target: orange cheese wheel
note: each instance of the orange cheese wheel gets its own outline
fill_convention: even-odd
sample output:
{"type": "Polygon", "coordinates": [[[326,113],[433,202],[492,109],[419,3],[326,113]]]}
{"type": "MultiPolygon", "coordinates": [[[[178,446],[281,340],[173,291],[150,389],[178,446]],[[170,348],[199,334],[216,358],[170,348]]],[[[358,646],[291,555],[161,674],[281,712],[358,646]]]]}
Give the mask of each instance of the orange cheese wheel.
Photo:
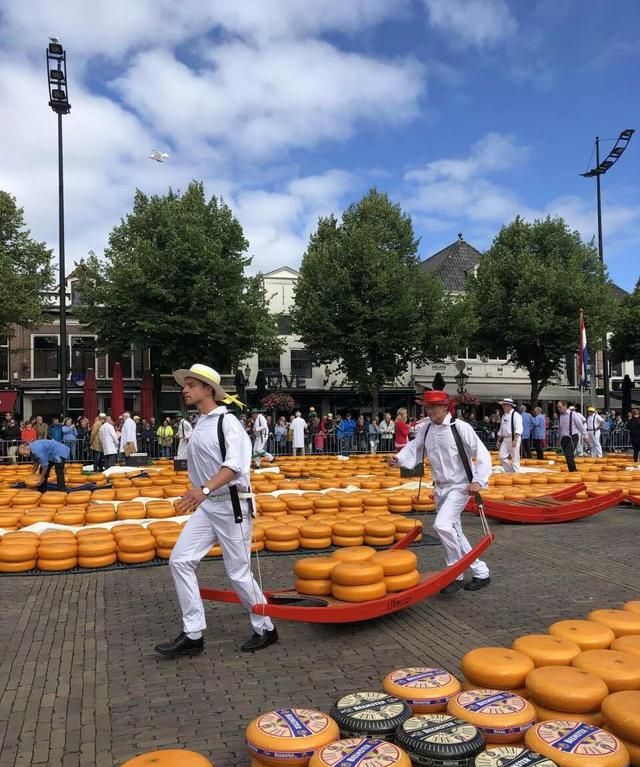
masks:
{"type": "Polygon", "coordinates": [[[410,572],[398,575],[387,576],[383,579],[388,593],[393,593],[402,591],[414,587],[420,582],[421,576],[419,570],[414,570],[410,572]]]}
{"type": "MultiPolygon", "coordinates": [[[[322,495],[313,498],[312,504],[315,509],[337,509],[339,505],[336,499],[327,497],[322,495]]],[[[306,505],[305,508],[309,508],[306,505]]]]}
{"type": "Polygon", "coordinates": [[[586,671],[573,667],[548,666],[536,669],[529,674],[526,679],[526,686],[534,702],[547,708],[561,711],[585,713],[599,711],[603,700],[608,696],[608,687],[600,677],[586,671]]]}
{"type": "Polygon", "coordinates": [[[594,610],[588,616],[589,620],[603,625],[611,629],[617,637],[628,635],[640,635],[640,614],[629,610],[594,610]]]}
{"type": "Polygon", "coordinates": [[[86,511],[85,520],[87,524],[102,523],[114,521],[116,520],[116,511],[108,509],[103,510],[96,507],[92,507],[86,511]]]}
{"type": "Polygon", "coordinates": [[[331,539],[333,545],[339,547],[350,547],[361,546],[364,542],[364,536],[352,537],[339,536],[334,533],[331,539]]]}
{"type": "Polygon", "coordinates": [[[268,527],[265,531],[265,537],[267,541],[297,541],[299,536],[298,529],[295,527],[287,525],[276,525],[268,527]]]}
{"type": "Polygon", "coordinates": [[[396,533],[394,521],[386,521],[381,519],[377,519],[365,522],[365,535],[371,537],[378,537],[382,538],[392,536],[396,533]]]}
{"type": "Polygon", "coordinates": [[[640,599],[635,601],[631,601],[627,602],[624,606],[624,610],[633,612],[640,613],[640,599]]]}
{"type": "Polygon", "coordinates": [[[75,538],[72,542],[67,542],[59,540],[48,543],[41,543],[38,547],[38,559],[56,560],[63,559],[77,556],[78,547],[75,538]]]}
{"type": "Polygon", "coordinates": [[[29,541],[36,545],[37,545],[39,538],[37,534],[31,531],[24,531],[12,531],[4,534],[0,540],[3,543],[13,543],[18,541],[22,542],[29,541]]]}
{"type": "Polygon", "coordinates": [[[115,552],[113,553],[100,556],[78,556],[78,565],[83,568],[87,568],[87,569],[104,567],[112,565],[117,562],[117,556],[115,552]]]}
{"type": "Polygon", "coordinates": [[[449,702],[447,706],[448,713],[472,724],[478,728],[488,743],[516,743],[521,741],[525,733],[535,722],[535,709],[527,700],[509,691],[485,689],[458,692],[449,702]]]}
{"type": "Polygon", "coordinates": [[[299,528],[299,536],[305,538],[317,538],[322,539],[331,538],[332,529],[331,526],[326,524],[309,522],[299,528]]]}
{"type": "Polygon", "coordinates": [[[77,566],[77,556],[60,559],[37,559],[37,568],[44,571],[62,571],[71,569],[77,566]]]}
{"type": "Polygon", "coordinates": [[[438,713],[445,710],[450,699],[460,691],[460,682],[444,669],[424,667],[408,667],[395,670],[387,675],[383,681],[383,687],[386,692],[406,701],[414,714],[438,713]]]}
{"type": "Polygon", "coordinates": [[[629,755],[629,760],[630,767],[640,767],[640,745],[623,739],[616,735],[620,741],[626,749],[629,755]]]}
{"type": "Polygon", "coordinates": [[[27,572],[36,568],[36,560],[34,556],[34,559],[16,562],[0,561],[0,572],[7,573],[27,572]]]}
{"type": "Polygon", "coordinates": [[[415,527],[423,528],[422,522],[414,519],[408,519],[402,518],[394,521],[396,533],[406,533],[411,531],[415,527]]]}
{"type": "Polygon", "coordinates": [[[549,635],[534,634],[520,637],[513,642],[512,648],[530,657],[536,667],[555,665],[565,666],[570,665],[575,657],[580,654],[581,648],[574,642],[549,635]]]}
{"type": "Polygon", "coordinates": [[[271,540],[267,538],[265,542],[265,548],[270,551],[281,552],[295,551],[300,547],[300,543],[296,534],[296,538],[292,540],[271,540]]]}
{"type": "Polygon", "coordinates": [[[118,540],[118,547],[121,552],[132,553],[145,552],[151,549],[155,549],[156,541],[151,534],[146,534],[144,535],[136,535],[124,536],[118,540]]]}
{"type": "Polygon", "coordinates": [[[628,653],[635,656],[640,657],[640,636],[634,635],[628,635],[615,639],[611,646],[611,649],[617,651],[628,653]]]}
{"type": "Polygon", "coordinates": [[[332,593],[335,598],[341,601],[356,603],[369,601],[381,598],[386,595],[386,587],[383,580],[379,582],[354,586],[344,585],[333,582],[332,587],[332,593]]]}
{"type": "Polygon", "coordinates": [[[331,556],[332,558],[342,562],[364,562],[369,560],[376,553],[375,549],[367,546],[357,546],[359,547],[348,548],[333,552],[331,556]]]}
{"type": "Polygon", "coordinates": [[[628,753],[620,741],[614,736],[600,728],[570,720],[552,720],[539,723],[530,728],[525,737],[525,744],[532,750],[549,757],[561,767],[628,767],[629,763],[628,753]]]}
{"type": "Polygon", "coordinates": [[[158,546],[156,550],[156,556],[161,559],[168,560],[170,557],[172,552],[172,548],[163,548],[158,546]]]}
{"type": "Polygon", "coordinates": [[[78,557],[82,558],[99,557],[115,555],[116,551],[116,544],[115,540],[99,540],[97,541],[85,539],[78,546],[78,557]]]}
{"type": "Polygon", "coordinates": [[[252,758],[269,767],[306,767],[314,752],[339,738],[339,729],[337,724],[324,713],[314,709],[292,708],[267,712],[253,720],[247,728],[245,736],[249,754],[252,758]]]}
{"type": "Polygon", "coordinates": [[[181,532],[172,532],[165,532],[156,536],[156,546],[163,548],[173,548],[177,542],[181,532]]]}
{"type": "Polygon", "coordinates": [[[564,620],[552,624],[549,628],[549,633],[560,638],[575,642],[583,651],[594,649],[608,649],[615,638],[614,632],[609,628],[601,624],[585,620],[564,620]]]}
{"type": "Polygon", "coordinates": [[[600,711],[580,713],[572,712],[563,712],[546,708],[538,703],[532,702],[535,709],[538,721],[542,721],[562,719],[568,719],[598,727],[601,727],[603,723],[603,717],[600,711]]]}
{"type": "Polygon", "coordinates": [[[369,561],[382,567],[384,572],[384,577],[393,576],[398,576],[408,574],[417,570],[417,558],[414,552],[403,550],[389,550],[391,551],[377,552],[369,561]]]}
{"type": "Polygon", "coordinates": [[[329,579],[303,579],[297,578],[295,581],[295,590],[301,594],[321,596],[331,595],[333,582],[329,579]]]}
{"type": "Polygon", "coordinates": [[[151,560],[155,558],[155,547],[147,551],[137,552],[136,553],[132,552],[123,551],[119,548],[117,552],[118,560],[123,563],[132,564],[143,563],[151,560]]]}
{"type": "Polygon", "coordinates": [[[395,540],[395,534],[388,537],[381,537],[369,535],[365,535],[364,540],[365,544],[369,546],[375,546],[380,547],[389,546],[393,544],[395,540]]]}
{"type": "Polygon", "coordinates": [[[625,690],[640,690],[640,658],[629,654],[613,650],[590,650],[582,653],[574,659],[573,663],[575,667],[600,677],[606,684],[610,692],[615,692],[625,690]]]}
{"type": "Polygon", "coordinates": [[[24,543],[8,543],[0,544],[0,562],[12,563],[28,561],[36,558],[37,547],[29,542],[25,540],[24,543]]]}
{"type": "Polygon", "coordinates": [[[616,735],[640,746],[640,691],[621,691],[610,694],[602,703],[602,715],[606,723],[605,727],[612,730],[616,735]]]}
{"type": "Polygon", "coordinates": [[[338,563],[334,558],[330,557],[315,556],[298,559],[294,564],[294,573],[300,579],[306,579],[317,580],[330,579],[331,573],[333,569],[338,563]]]}
{"type": "Polygon", "coordinates": [[[309,550],[322,550],[326,549],[330,547],[332,543],[332,538],[307,538],[301,537],[299,542],[301,548],[309,550]]]}
{"type": "Polygon", "coordinates": [[[527,675],[534,667],[533,661],[526,655],[515,650],[499,647],[481,647],[468,652],[462,657],[461,668],[466,678],[474,684],[481,688],[507,690],[524,686],[527,675]]]}
{"type": "Polygon", "coordinates": [[[203,756],[195,752],[184,749],[166,749],[157,751],[149,752],[135,757],[122,764],[121,767],[213,767],[213,764],[203,756]]]}
{"type": "Polygon", "coordinates": [[[337,521],[332,526],[332,532],[334,536],[349,537],[358,537],[362,538],[364,535],[364,526],[362,523],[346,521],[337,521]]]}
{"type": "MultiPolygon", "coordinates": [[[[288,510],[287,509],[294,511],[308,511],[313,509],[314,504],[312,499],[299,497],[295,498],[292,497],[287,499],[286,503],[279,502],[284,508],[280,510],[288,510]]],[[[272,508],[274,503],[269,503],[272,508]]]]}
{"type": "Polygon", "coordinates": [[[381,566],[372,564],[369,562],[339,562],[333,569],[331,573],[331,578],[334,583],[347,586],[356,586],[374,584],[382,581],[384,576],[384,572],[381,566]]]}
{"type": "Polygon", "coordinates": [[[339,765],[349,765],[349,767],[393,767],[411,767],[411,762],[407,754],[397,746],[384,740],[368,738],[349,738],[336,741],[316,751],[309,762],[309,767],[335,767],[339,765]]]}
{"type": "Polygon", "coordinates": [[[57,524],[75,526],[83,525],[85,522],[85,512],[80,512],[62,511],[55,514],[53,521],[57,524]]]}

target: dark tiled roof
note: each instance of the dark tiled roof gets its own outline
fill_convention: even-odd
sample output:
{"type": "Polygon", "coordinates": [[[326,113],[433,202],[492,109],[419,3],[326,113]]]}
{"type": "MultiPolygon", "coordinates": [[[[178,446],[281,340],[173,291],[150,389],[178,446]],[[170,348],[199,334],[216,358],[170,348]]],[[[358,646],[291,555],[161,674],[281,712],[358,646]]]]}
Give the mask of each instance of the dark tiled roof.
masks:
{"type": "Polygon", "coordinates": [[[481,256],[480,252],[465,241],[459,233],[458,240],[422,262],[421,266],[424,270],[433,272],[439,276],[446,290],[452,292],[464,292],[467,275],[473,271],[481,256]]]}
{"type": "Polygon", "coordinates": [[[609,282],[610,289],[613,297],[617,302],[619,302],[628,295],[628,292],[613,282],[609,282]]]}

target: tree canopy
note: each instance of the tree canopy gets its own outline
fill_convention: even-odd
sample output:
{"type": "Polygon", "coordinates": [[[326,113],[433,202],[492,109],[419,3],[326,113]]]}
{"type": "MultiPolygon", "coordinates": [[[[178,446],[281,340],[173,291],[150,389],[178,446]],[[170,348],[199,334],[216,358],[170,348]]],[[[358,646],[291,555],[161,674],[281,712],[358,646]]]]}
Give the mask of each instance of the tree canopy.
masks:
{"type": "Polygon", "coordinates": [[[136,348],[151,348],[162,366],[168,368],[188,366],[198,361],[210,364],[221,372],[228,371],[242,359],[256,352],[274,353],[280,349],[275,319],[270,315],[261,276],[248,276],[245,271],[252,260],[246,254],[248,244],[240,224],[226,204],[214,196],[206,200],[203,184],[193,181],[183,194],[170,190],[165,196],[148,196],[137,190],[132,211],[111,233],[103,259],[92,254],[77,267],[82,304],[77,313],[96,333],[99,346],[105,350],[120,353],[136,348]]]}
{"type": "Polygon", "coordinates": [[[612,326],[612,336],[610,340],[611,356],[612,362],[617,363],[629,360],[640,360],[640,278],[633,292],[625,296],[617,307],[612,326]]]}
{"type": "Polygon", "coordinates": [[[577,352],[579,328],[579,309],[584,308],[590,348],[601,349],[613,312],[613,300],[604,268],[593,245],[584,243],[577,232],[571,231],[562,219],[549,217],[528,224],[518,216],[511,224],[502,228],[489,250],[481,259],[476,274],[469,277],[467,297],[478,325],[473,340],[475,346],[492,356],[503,357],[507,354],[514,366],[528,370],[531,384],[531,403],[537,402],[540,391],[561,372],[567,356],[577,352]]]}
{"type": "Polygon", "coordinates": [[[53,273],[52,264],[52,251],[42,242],[35,241],[25,227],[24,210],[17,206],[15,198],[6,192],[0,190],[0,335],[8,337],[11,333],[11,325],[15,323],[27,327],[33,327],[41,321],[45,298],[44,293],[52,288],[53,273]]]}

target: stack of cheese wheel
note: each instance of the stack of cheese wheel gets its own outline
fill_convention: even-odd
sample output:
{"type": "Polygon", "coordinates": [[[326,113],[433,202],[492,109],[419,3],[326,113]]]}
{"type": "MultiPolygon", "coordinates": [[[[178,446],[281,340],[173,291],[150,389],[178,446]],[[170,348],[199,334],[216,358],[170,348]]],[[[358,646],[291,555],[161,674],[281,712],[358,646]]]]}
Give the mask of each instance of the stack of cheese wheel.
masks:
{"type": "Polygon", "coordinates": [[[322,549],[330,547],[332,542],[331,537],[332,533],[332,529],[331,525],[320,522],[307,522],[299,528],[299,544],[301,548],[312,550],[322,549]]]}
{"type": "Polygon", "coordinates": [[[602,709],[604,723],[603,727],[621,740],[629,753],[631,767],[640,767],[640,691],[624,691],[614,693],[603,700],[602,709]]]}
{"type": "Polygon", "coordinates": [[[574,659],[573,664],[576,668],[589,672],[601,678],[607,686],[610,692],[615,692],[625,690],[640,690],[640,658],[630,654],[614,650],[590,650],[582,653],[574,659]]]}
{"type": "Polygon", "coordinates": [[[419,542],[422,538],[422,530],[423,526],[421,520],[400,518],[394,521],[396,532],[394,537],[396,541],[400,540],[408,533],[416,527],[420,528],[420,532],[414,540],[419,542]]]}
{"type": "Polygon", "coordinates": [[[500,746],[491,748],[477,755],[473,763],[473,767],[504,767],[507,765],[521,765],[521,767],[558,767],[557,763],[544,755],[532,751],[528,749],[515,746],[500,746]]]}
{"type": "Polygon", "coordinates": [[[391,550],[375,553],[368,562],[382,566],[384,573],[384,580],[387,592],[398,592],[417,585],[420,580],[420,574],[417,568],[417,557],[413,552],[405,550],[391,550]]]}
{"type": "Polygon", "coordinates": [[[394,520],[379,519],[366,521],[364,526],[365,528],[365,534],[364,539],[366,544],[372,546],[388,546],[394,543],[396,530],[394,520]]]}
{"type": "Polygon", "coordinates": [[[460,691],[460,682],[444,669],[424,667],[408,667],[396,670],[387,675],[383,681],[383,687],[388,693],[406,701],[414,714],[424,714],[441,712],[446,710],[448,702],[460,691]]]}
{"type": "Polygon", "coordinates": [[[324,596],[331,595],[332,591],[332,586],[331,573],[334,567],[338,564],[337,560],[331,557],[317,556],[298,559],[294,564],[294,572],[296,576],[295,585],[295,590],[301,594],[317,596],[324,596]]]}
{"type": "Polygon", "coordinates": [[[431,764],[455,765],[459,767],[473,767],[474,759],[484,748],[485,743],[484,738],[477,728],[469,723],[448,714],[424,714],[411,717],[401,724],[396,731],[395,742],[406,750],[412,762],[418,765],[431,764]]]}
{"type": "Polygon", "coordinates": [[[571,665],[573,659],[580,654],[581,648],[574,642],[550,635],[541,634],[527,635],[517,638],[512,645],[512,649],[527,655],[533,662],[535,667],[552,666],[552,665],[565,666],[571,665]]]}
{"type": "Polygon", "coordinates": [[[601,704],[608,694],[608,688],[602,679],[595,675],[571,666],[548,666],[536,669],[527,676],[526,685],[529,696],[536,710],[538,720],[568,719],[596,726],[600,725],[602,721],[600,710],[601,704]]]}
{"type": "Polygon", "coordinates": [[[409,513],[413,512],[413,500],[411,495],[404,493],[394,492],[389,497],[388,506],[389,512],[398,514],[409,513]]]}
{"type": "Polygon", "coordinates": [[[214,767],[213,763],[198,753],[184,749],[165,749],[157,751],[149,752],[135,757],[122,764],[121,767],[214,767]]]}
{"type": "Polygon", "coordinates": [[[315,709],[299,708],[289,708],[267,712],[253,720],[247,728],[245,736],[249,753],[253,761],[260,765],[271,767],[306,767],[314,752],[339,738],[339,727],[329,716],[315,709]]]}
{"type": "Polygon", "coordinates": [[[38,538],[36,534],[29,531],[21,532],[17,531],[4,534],[0,541],[0,572],[7,573],[11,573],[26,572],[36,567],[38,538]]]}
{"type": "Polygon", "coordinates": [[[134,564],[141,563],[153,560],[156,555],[156,541],[152,534],[142,526],[123,526],[113,528],[113,532],[117,542],[117,555],[120,562],[128,564],[134,564]]]}
{"type": "Polygon", "coordinates": [[[368,737],[386,740],[392,740],[396,729],[404,722],[411,717],[412,712],[406,702],[396,697],[383,692],[373,691],[360,691],[343,696],[333,706],[329,714],[336,722],[340,729],[340,734],[342,738],[361,737],[368,737]]]}
{"type": "Polygon", "coordinates": [[[114,536],[107,530],[102,530],[98,528],[88,528],[78,531],[76,537],[78,544],[78,565],[83,568],[98,568],[112,565],[117,561],[116,546],[116,542],[114,536]]]}
{"type": "Polygon", "coordinates": [[[610,628],[614,633],[616,637],[631,635],[640,635],[640,613],[630,610],[596,610],[591,612],[588,616],[588,620],[592,621],[610,628]]]}
{"type": "Polygon", "coordinates": [[[352,519],[343,521],[339,520],[332,525],[332,542],[334,546],[344,547],[351,546],[361,546],[364,542],[364,537],[365,527],[363,523],[352,519]]]}
{"type": "Polygon", "coordinates": [[[479,729],[487,743],[521,743],[527,730],[536,722],[536,713],[534,708],[525,698],[507,690],[478,689],[462,691],[452,698],[447,705],[447,711],[452,715],[469,722],[479,729]]]}
{"type": "Polygon", "coordinates": [[[362,562],[340,562],[331,570],[332,592],[335,599],[348,602],[364,602],[384,597],[386,593],[383,568],[368,561],[362,562]]]}
{"type": "Polygon", "coordinates": [[[155,500],[149,501],[145,504],[145,511],[147,518],[161,519],[175,516],[176,513],[172,503],[166,500],[155,500]]]}
{"type": "Polygon", "coordinates": [[[72,569],[78,565],[78,546],[74,534],[70,531],[46,531],[39,538],[37,568],[44,571],[63,571],[72,569]]]}
{"type": "Polygon", "coordinates": [[[286,524],[280,525],[280,524],[270,526],[265,529],[265,546],[267,550],[278,552],[287,552],[297,550],[299,546],[298,528],[286,524]]]}
{"type": "Polygon", "coordinates": [[[534,664],[530,657],[519,651],[500,647],[481,647],[468,652],[462,657],[461,666],[466,681],[464,689],[495,689],[512,691],[519,695],[526,695],[525,682],[528,673],[533,670],[534,664]]]}
{"type": "Polygon", "coordinates": [[[117,520],[145,519],[145,505],[140,502],[131,500],[133,501],[123,501],[118,503],[117,508],[117,520]]]}
{"type": "Polygon", "coordinates": [[[530,728],[525,737],[525,744],[532,750],[549,757],[560,767],[629,767],[629,755],[623,744],[614,736],[602,729],[588,724],[570,720],[549,720],[537,724],[530,728]]]}
{"type": "Polygon", "coordinates": [[[106,503],[98,503],[89,506],[86,512],[85,520],[87,524],[92,524],[116,521],[116,512],[114,504],[104,502],[106,503]]]}
{"type": "Polygon", "coordinates": [[[349,547],[332,553],[331,558],[340,562],[362,562],[369,561],[376,552],[373,548],[366,546],[361,546],[357,547],[349,547]]]}
{"type": "Polygon", "coordinates": [[[401,748],[385,740],[366,738],[352,738],[335,741],[317,750],[313,755],[309,763],[310,767],[334,767],[348,765],[352,767],[397,767],[411,767],[411,762],[408,756],[401,748]]]}
{"type": "Polygon", "coordinates": [[[582,651],[597,649],[608,649],[615,638],[614,632],[606,626],[593,621],[583,620],[564,620],[555,623],[550,626],[548,630],[550,635],[563,639],[571,641],[578,645],[582,651]]]}

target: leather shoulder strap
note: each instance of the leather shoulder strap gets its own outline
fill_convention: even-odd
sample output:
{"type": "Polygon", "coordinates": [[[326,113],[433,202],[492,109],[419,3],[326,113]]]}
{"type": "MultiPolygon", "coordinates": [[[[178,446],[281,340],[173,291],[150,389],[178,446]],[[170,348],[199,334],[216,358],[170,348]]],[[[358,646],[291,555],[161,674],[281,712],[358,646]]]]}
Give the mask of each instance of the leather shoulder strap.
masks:
{"type": "Polygon", "coordinates": [[[473,483],[473,471],[472,471],[469,459],[456,426],[452,418],[451,425],[451,430],[464,468],[468,479],[469,483],[473,483]]]}
{"type": "Polygon", "coordinates": [[[226,459],[226,445],[224,432],[223,428],[224,412],[218,416],[217,429],[217,434],[223,463],[226,459]]]}
{"type": "Polygon", "coordinates": [[[512,441],[515,440],[515,427],[514,423],[515,417],[515,407],[512,411],[511,416],[511,437],[512,441]]]}

